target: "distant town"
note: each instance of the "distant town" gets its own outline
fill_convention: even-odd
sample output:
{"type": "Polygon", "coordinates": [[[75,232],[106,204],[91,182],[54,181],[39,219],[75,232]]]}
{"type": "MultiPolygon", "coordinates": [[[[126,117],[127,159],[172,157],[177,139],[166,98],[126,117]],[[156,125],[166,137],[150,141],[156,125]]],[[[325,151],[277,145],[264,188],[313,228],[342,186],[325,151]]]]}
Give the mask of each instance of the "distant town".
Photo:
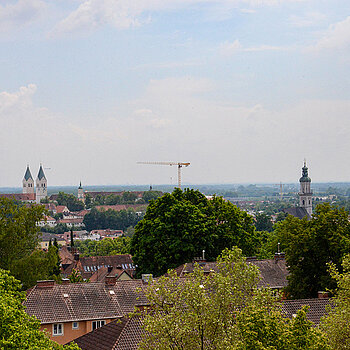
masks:
{"type": "MultiPolygon", "coordinates": [[[[147,189],[133,188],[94,188],[85,189],[81,182],[75,189],[52,191],[41,164],[35,181],[28,165],[24,173],[21,192],[0,193],[1,220],[0,225],[0,259],[3,278],[9,278],[7,270],[19,280],[22,289],[27,291],[26,298],[20,302],[24,317],[35,316],[39,322],[36,332],[48,334],[42,344],[57,344],[68,349],[125,349],[152,348],[163,335],[162,328],[167,326],[166,312],[173,322],[181,318],[178,313],[188,301],[181,299],[181,293],[191,293],[193,299],[200,297],[188,288],[197,283],[205,289],[222,282],[212,278],[213,274],[227,279],[242,291],[248,286],[264,299],[269,292],[283,327],[297,327],[293,320],[306,314],[303,327],[308,327],[312,340],[329,336],[322,327],[340,312],[334,305],[342,305],[330,288],[336,286],[331,279],[327,264],[334,263],[333,269],[339,269],[350,247],[350,225],[349,220],[350,184],[318,184],[313,187],[306,160],[301,168],[298,188],[293,184],[227,185],[203,185],[185,189],[151,186],[147,189]],[[244,264],[239,268],[244,275],[237,280],[235,264],[244,264]],[[305,254],[318,255],[317,259],[308,260],[305,254]],[[168,299],[172,300],[170,309],[162,304],[168,299]],[[320,330],[318,335],[312,334],[314,327],[320,330]],[[228,275],[225,268],[233,266],[228,275]]],[[[202,304],[221,297],[234,298],[230,287],[217,296],[201,295],[202,304]]],[[[167,348],[182,340],[164,335],[167,348]]],[[[240,301],[232,299],[230,303],[254,303],[244,292],[240,301]]],[[[207,334],[207,341],[217,342],[207,334]]],[[[193,312],[186,307],[181,313],[193,312]]],[[[226,311],[216,317],[225,317],[226,311]]],[[[204,316],[205,308],[199,312],[204,316]]],[[[224,288],[219,284],[214,288],[224,288]]]]}

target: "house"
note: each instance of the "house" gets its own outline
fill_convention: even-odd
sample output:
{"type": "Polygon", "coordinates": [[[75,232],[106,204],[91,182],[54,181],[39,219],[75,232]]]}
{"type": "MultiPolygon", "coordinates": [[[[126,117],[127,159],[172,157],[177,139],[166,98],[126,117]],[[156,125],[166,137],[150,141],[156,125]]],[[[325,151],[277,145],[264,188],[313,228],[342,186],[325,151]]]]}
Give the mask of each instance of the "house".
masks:
{"type": "Polygon", "coordinates": [[[108,238],[115,239],[122,236],[124,234],[123,230],[102,229],[96,230],[98,229],[90,231],[90,234],[96,234],[100,235],[101,239],[108,238]]]}
{"type": "MultiPolygon", "coordinates": [[[[100,273],[101,269],[101,274],[110,274],[112,270],[108,272],[108,268],[115,269],[115,274],[118,274],[117,278],[128,279],[128,275],[130,277],[134,277],[136,268],[133,262],[132,258],[133,257],[129,254],[106,256],[80,257],[77,252],[74,256],[74,261],[63,269],[62,274],[64,277],[68,277],[72,272],[73,269],[79,271],[82,277],[87,280],[91,280],[92,276],[96,273],[100,273]],[[122,275],[122,271],[127,272],[127,275],[122,275]],[[106,268],[108,273],[107,272],[101,268],[106,268]]],[[[99,278],[94,277],[95,280],[99,280],[99,278]]]]}
{"type": "MultiPolygon", "coordinates": [[[[274,259],[256,259],[255,257],[247,258],[247,263],[252,264],[258,267],[260,272],[260,280],[258,284],[259,287],[269,287],[273,289],[281,289],[287,286],[288,282],[287,280],[288,272],[285,259],[284,254],[275,254],[274,259]]],[[[216,262],[208,262],[204,259],[199,258],[195,258],[192,262],[181,265],[175,269],[176,272],[179,277],[186,277],[186,274],[192,273],[196,263],[204,270],[204,273],[208,274],[213,271],[217,271],[218,270],[216,262]]]]}
{"type": "Polygon", "coordinates": [[[66,242],[62,236],[62,235],[53,234],[44,232],[43,231],[39,237],[39,244],[41,249],[43,250],[47,250],[49,246],[49,244],[50,240],[53,245],[55,238],[59,246],[66,246],[66,242]]]}
{"type": "MultiPolygon", "coordinates": [[[[36,286],[29,290],[27,297],[24,303],[27,313],[38,318],[41,324],[41,330],[46,330],[51,339],[61,344],[65,344],[85,334],[116,320],[120,319],[134,310],[135,306],[143,307],[148,305],[148,301],[142,292],[146,285],[141,280],[119,281],[112,277],[107,277],[103,283],[99,282],[93,283],[77,283],[71,284],[65,279],[62,284],[57,284],[53,281],[39,281],[36,286]]],[[[98,345],[95,349],[100,349],[98,345]]]]}
{"type": "Polygon", "coordinates": [[[55,227],[56,225],[56,220],[50,216],[45,216],[43,219],[37,222],[37,226],[42,227],[47,226],[51,227],[55,227]]]}
{"type": "Polygon", "coordinates": [[[85,224],[83,223],[83,219],[82,217],[80,218],[67,218],[59,219],[57,222],[57,224],[61,223],[62,224],[66,224],[68,228],[77,227],[85,227],[85,224]]]}
{"type": "MultiPolygon", "coordinates": [[[[140,342],[141,342],[145,332],[143,328],[143,316],[133,317],[126,317],[110,322],[110,323],[85,335],[75,339],[75,343],[79,346],[81,350],[93,350],[97,349],[102,350],[137,350],[140,342]]],[[[320,322],[321,317],[327,314],[327,306],[331,304],[331,299],[322,299],[287,300],[281,303],[282,312],[289,318],[293,318],[296,314],[303,306],[307,305],[309,306],[309,310],[307,314],[307,319],[311,321],[317,326],[320,322]]]]}

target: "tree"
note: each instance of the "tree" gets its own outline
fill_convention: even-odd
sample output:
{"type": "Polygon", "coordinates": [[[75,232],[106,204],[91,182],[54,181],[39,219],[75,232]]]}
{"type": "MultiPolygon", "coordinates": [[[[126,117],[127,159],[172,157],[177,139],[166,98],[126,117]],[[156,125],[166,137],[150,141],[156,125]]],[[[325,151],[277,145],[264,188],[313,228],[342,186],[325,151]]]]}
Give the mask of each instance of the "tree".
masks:
{"type": "Polygon", "coordinates": [[[256,215],[256,222],[255,224],[256,230],[260,231],[264,231],[271,232],[273,229],[273,225],[270,216],[263,213],[260,213],[256,215]]]}
{"type": "Polygon", "coordinates": [[[329,314],[321,320],[321,327],[327,335],[329,340],[328,341],[332,349],[343,350],[350,349],[350,330],[349,326],[350,322],[350,255],[348,254],[344,259],[342,265],[344,272],[340,273],[335,264],[330,264],[330,274],[336,281],[338,286],[336,297],[332,300],[334,308],[329,310],[329,314]]]}
{"type": "Polygon", "coordinates": [[[28,257],[34,250],[37,247],[39,239],[39,230],[35,223],[41,220],[45,211],[44,206],[34,206],[32,205],[29,207],[21,205],[17,205],[11,200],[4,198],[0,198],[0,268],[6,269],[10,269],[15,261],[28,257]]]}
{"type": "Polygon", "coordinates": [[[194,257],[200,255],[204,248],[207,260],[215,260],[224,248],[236,245],[240,247],[245,255],[253,255],[258,240],[251,216],[240,210],[235,206],[219,197],[209,200],[198,191],[188,189],[184,191],[177,189],[172,194],[167,193],[158,199],[151,202],[142,221],[137,224],[131,243],[131,253],[140,273],[152,273],[157,276],[166,272],[168,268],[174,268],[183,263],[191,261],[194,257]]]}
{"type": "Polygon", "coordinates": [[[130,246],[131,238],[122,236],[114,239],[106,238],[100,241],[94,241],[90,240],[78,241],[75,244],[77,248],[81,254],[81,256],[103,256],[125,254],[130,254],[130,246]]]}
{"type": "Polygon", "coordinates": [[[119,229],[124,230],[131,226],[135,226],[142,218],[142,216],[138,214],[131,208],[125,210],[117,211],[110,209],[106,210],[97,210],[96,208],[92,208],[90,212],[84,216],[84,223],[87,230],[90,231],[96,229],[119,229]]]}
{"type": "Polygon", "coordinates": [[[310,221],[305,218],[301,220],[291,216],[276,225],[276,233],[275,237],[276,241],[281,243],[281,248],[285,251],[290,273],[288,277],[289,282],[286,290],[292,298],[305,298],[316,297],[318,290],[334,289],[335,284],[330,275],[327,267],[327,263],[333,262],[337,268],[341,270],[341,264],[343,256],[350,250],[350,224],[348,218],[348,214],[344,209],[340,209],[327,203],[316,206],[314,215],[310,221]]]}
{"type": "Polygon", "coordinates": [[[150,282],[145,294],[150,303],[149,312],[144,313],[144,323],[145,335],[139,347],[142,350],[150,349],[197,350],[228,350],[302,350],[306,349],[321,350],[329,349],[325,343],[324,335],[305,318],[305,310],[301,310],[293,320],[286,319],[282,313],[277,297],[268,289],[257,289],[258,271],[257,267],[251,264],[247,264],[240,249],[234,248],[230,250],[226,249],[218,259],[218,271],[206,275],[199,265],[195,266],[194,272],[180,279],[174,271],[169,271],[169,277],[162,276],[157,280],[150,282]]]}
{"type": "Polygon", "coordinates": [[[58,204],[61,205],[67,206],[67,208],[71,211],[79,211],[84,209],[84,203],[79,200],[75,196],[71,194],[67,194],[63,192],[59,192],[57,199],[58,204]]]}
{"type": "Polygon", "coordinates": [[[58,344],[50,340],[46,334],[40,330],[40,322],[26,313],[22,304],[25,298],[25,293],[20,291],[21,287],[20,282],[10,275],[8,271],[0,269],[0,348],[9,350],[28,349],[77,350],[79,349],[76,344],[72,344],[64,346],[58,344]]]}
{"type": "Polygon", "coordinates": [[[22,282],[22,288],[25,290],[32,287],[36,284],[38,280],[54,279],[59,282],[61,278],[60,275],[61,270],[60,267],[60,260],[57,247],[51,245],[47,252],[38,249],[33,251],[31,255],[20,259],[14,262],[11,266],[11,273],[18,279],[22,282]]]}
{"type": "Polygon", "coordinates": [[[146,191],[143,193],[143,197],[142,197],[146,203],[149,203],[151,200],[159,198],[161,195],[162,197],[162,193],[161,191],[157,191],[149,190],[150,191],[146,191]]]}

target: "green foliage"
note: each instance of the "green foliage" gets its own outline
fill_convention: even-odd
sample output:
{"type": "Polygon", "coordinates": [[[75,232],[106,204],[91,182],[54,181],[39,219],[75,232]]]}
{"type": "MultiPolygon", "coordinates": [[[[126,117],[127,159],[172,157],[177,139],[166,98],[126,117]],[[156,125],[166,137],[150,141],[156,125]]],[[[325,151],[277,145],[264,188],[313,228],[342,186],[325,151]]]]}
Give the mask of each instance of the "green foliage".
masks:
{"type": "Polygon", "coordinates": [[[90,212],[84,216],[84,222],[85,226],[88,231],[96,229],[119,229],[124,230],[131,226],[135,226],[142,218],[142,216],[138,214],[131,208],[126,210],[117,211],[109,209],[107,211],[101,210],[97,210],[96,208],[92,208],[90,212]]]}
{"type": "Polygon", "coordinates": [[[161,191],[157,191],[149,190],[150,191],[146,191],[143,193],[143,197],[142,197],[146,203],[148,203],[152,200],[156,199],[162,196],[163,193],[161,191]]]}
{"type": "Polygon", "coordinates": [[[85,198],[85,204],[86,208],[91,208],[92,204],[92,198],[90,194],[86,194],[84,200],[85,198]]]}
{"type": "Polygon", "coordinates": [[[27,289],[35,285],[38,280],[53,279],[59,282],[60,278],[60,259],[58,253],[58,249],[54,246],[50,246],[47,252],[40,250],[36,250],[30,255],[21,259],[14,261],[11,266],[11,271],[13,275],[21,281],[23,285],[23,289],[27,289]]]}
{"type": "Polygon", "coordinates": [[[56,350],[79,350],[78,346],[74,344],[63,346],[51,341],[45,333],[40,330],[40,322],[36,319],[27,315],[22,304],[25,298],[25,293],[20,292],[20,282],[13,277],[9,275],[8,271],[0,269],[0,349],[15,350],[49,349],[56,350]]]}
{"type": "Polygon", "coordinates": [[[264,231],[271,232],[273,229],[273,225],[270,216],[263,213],[260,213],[256,215],[256,220],[255,224],[256,230],[260,231],[264,231]]]}
{"type": "Polygon", "coordinates": [[[73,268],[72,271],[71,275],[68,276],[68,278],[71,284],[72,283],[81,283],[85,282],[79,271],[73,268]]]}
{"type": "Polygon", "coordinates": [[[76,241],[75,245],[79,251],[82,256],[105,256],[109,255],[130,254],[130,248],[131,238],[122,236],[115,239],[107,238],[100,241],[87,240],[81,241],[76,241]]]}
{"type": "Polygon", "coordinates": [[[335,264],[329,264],[331,276],[337,281],[337,286],[338,288],[336,297],[333,299],[334,309],[329,310],[329,314],[321,320],[321,327],[327,335],[329,340],[329,343],[332,349],[343,350],[350,349],[350,272],[350,255],[348,254],[344,259],[342,265],[344,272],[340,273],[335,264]]]}
{"type": "Polygon", "coordinates": [[[240,247],[245,255],[253,255],[258,241],[253,223],[252,217],[245,213],[229,202],[225,201],[220,197],[215,197],[211,200],[207,200],[205,196],[198,191],[188,189],[184,191],[177,189],[172,193],[167,193],[150,203],[143,220],[135,228],[135,233],[132,238],[131,251],[134,261],[139,266],[139,273],[152,273],[158,276],[166,272],[168,268],[174,268],[183,263],[191,261],[195,256],[199,256],[204,248],[208,260],[215,260],[224,248],[236,245],[240,247]]]}
{"type": "Polygon", "coordinates": [[[37,247],[39,239],[39,230],[36,223],[42,219],[45,210],[43,206],[31,206],[29,207],[16,205],[14,202],[5,198],[0,198],[0,268],[6,269],[10,269],[15,261],[28,257],[34,250],[37,247]]]}
{"type": "Polygon", "coordinates": [[[75,196],[71,194],[67,194],[63,192],[59,192],[57,199],[58,204],[61,205],[67,206],[67,208],[71,211],[80,211],[84,209],[84,203],[78,200],[75,196]]]}
{"type": "Polygon", "coordinates": [[[218,260],[218,272],[213,272],[208,275],[197,265],[192,273],[181,279],[176,275],[175,271],[169,271],[169,277],[162,276],[155,281],[151,281],[145,294],[150,302],[150,312],[144,314],[145,337],[139,346],[141,350],[151,349],[196,350],[225,350],[229,349],[234,350],[328,350],[324,340],[324,335],[317,329],[313,328],[311,322],[307,321],[304,310],[300,311],[292,321],[286,319],[282,313],[277,297],[268,289],[257,289],[258,271],[257,267],[251,264],[247,264],[239,249],[235,248],[231,250],[225,250],[218,260]]]}
{"type": "Polygon", "coordinates": [[[335,288],[335,284],[330,275],[327,268],[327,263],[333,262],[339,270],[341,267],[342,256],[350,250],[350,225],[347,212],[344,210],[328,204],[322,204],[317,206],[313,218],[309,221],[305,218],[301,220],[291,216],[276,225],[276,232],[275,241],[281,242],[281,249],[285,250],[287,262],[290,267],[289,283],[287,289],[287,291],[292,298],[303,298],[316,297],[317,291],[335,288]]]}
{"type": "Polygon", "coordinates": [[[108,195],[105,199],[105,204],[109,205],[113,205],[120,204],[122,201],[122,197],[118,195],[112,194],[108,195]]]}

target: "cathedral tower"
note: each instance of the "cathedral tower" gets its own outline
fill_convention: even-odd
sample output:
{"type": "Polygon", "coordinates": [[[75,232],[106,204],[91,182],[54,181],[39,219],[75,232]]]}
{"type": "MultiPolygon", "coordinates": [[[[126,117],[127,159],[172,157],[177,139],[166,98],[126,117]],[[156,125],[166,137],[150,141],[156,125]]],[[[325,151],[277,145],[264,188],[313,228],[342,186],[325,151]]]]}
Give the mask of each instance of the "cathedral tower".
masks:
{"type": "Polygon", "coordinates": [[[41,199],[43,199],[47,197],[47,181],[41,164],[40,167],[36,181],[36,203],[40,203],[41,199]]]}
{"type": "Polygon", "coordinates": [[[23,194],[25,194],[34,193],[34,181],[31,174],[29,167],[29,165],[27,165],[27,168],[22,182],[23,186],[23,194]]]}
{"type": "Polygon", "coordinates": [[[304,161],[304,165],[302,169],[302,176],[299,181],[300,182],[299,203],[300,207],[301,207],[305,208],[311,218],[312,212],[312,200],[311,181],[310,177],[308,177],[308,169],[306,165],[306,161],[304,161]]]}

